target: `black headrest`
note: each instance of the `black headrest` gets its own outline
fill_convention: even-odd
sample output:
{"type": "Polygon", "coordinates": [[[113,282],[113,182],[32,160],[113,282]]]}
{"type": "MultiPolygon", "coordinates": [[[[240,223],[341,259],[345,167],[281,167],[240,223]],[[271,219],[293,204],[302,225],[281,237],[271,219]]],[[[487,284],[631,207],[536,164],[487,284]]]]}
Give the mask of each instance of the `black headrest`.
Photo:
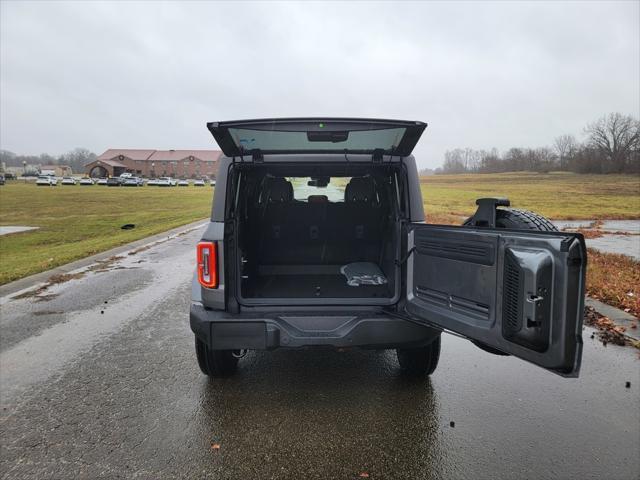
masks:
{"type": "Polygon", "coordinates": [[[372,179],[367,177],[353,177],[345,188],[345,202],[362,202],[371,203],[374,198],[374,187],[372,179]]]}
{"type": "Polygon", "coordinates": [[[308,203],[328,203],[328,196],[326,195],[309,195],[307,199],[308,203]]]}
{"type": "Polygon", "coordinates": [[[281,177],[275,177],[270,181],[269,186],[269,192],[268,199],[269,203],[279,203],[291,201],[293,198],[293,188],[291,183],[281,177]]]}

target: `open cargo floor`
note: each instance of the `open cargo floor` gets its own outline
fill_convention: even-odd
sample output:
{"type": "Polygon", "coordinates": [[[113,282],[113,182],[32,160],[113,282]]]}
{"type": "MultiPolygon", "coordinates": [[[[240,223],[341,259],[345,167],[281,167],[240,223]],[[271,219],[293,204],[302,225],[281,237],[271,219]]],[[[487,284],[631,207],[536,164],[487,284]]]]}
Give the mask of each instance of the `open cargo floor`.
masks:
{"type": "Polygon", "coordinates": [[[243,296],[257,298],[277,298],[285,296],[292,298],[379,298],[390,297],[394,294],[389,290],[389,285],[373,285],[349,286],[344,275],[340,274],[306,275],[269,275],[259,276],[247,285],[243,296]]]}

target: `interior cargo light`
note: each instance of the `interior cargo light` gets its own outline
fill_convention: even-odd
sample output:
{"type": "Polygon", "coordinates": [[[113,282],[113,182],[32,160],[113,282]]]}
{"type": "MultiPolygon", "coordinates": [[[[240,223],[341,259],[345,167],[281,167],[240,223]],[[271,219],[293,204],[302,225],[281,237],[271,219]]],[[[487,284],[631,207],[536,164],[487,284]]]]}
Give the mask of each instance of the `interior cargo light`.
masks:
{"type": "Polygon", "coordinates": [[[197,246],[197,263],[198,281],[203,287],[210,288],[218,288],[217,253],[217,242],[199,242],[197,246]]]}

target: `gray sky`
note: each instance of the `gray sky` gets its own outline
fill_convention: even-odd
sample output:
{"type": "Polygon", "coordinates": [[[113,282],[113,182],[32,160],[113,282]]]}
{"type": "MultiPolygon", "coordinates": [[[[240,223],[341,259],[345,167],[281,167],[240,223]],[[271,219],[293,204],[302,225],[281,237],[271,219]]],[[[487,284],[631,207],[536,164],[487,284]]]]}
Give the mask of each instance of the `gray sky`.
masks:
{"type": "Polygon", "coordinates": [[[446,149],[550,145],[555,136],[566,133],[580,134],[585,124],[612,110],[640,117],[640,2],[540,2],[380,3],[302,3],[72,2],[67,3],[3,1],[0,5],[0,147],[20,154],[61,153],[80,145],[100,153],[108,147],[145,148],[216,148],[205,126],[206,121],[279,116],[355,116],[422,120],[430,124],[415,152],[420,166],[439,167],[446,149]]]}

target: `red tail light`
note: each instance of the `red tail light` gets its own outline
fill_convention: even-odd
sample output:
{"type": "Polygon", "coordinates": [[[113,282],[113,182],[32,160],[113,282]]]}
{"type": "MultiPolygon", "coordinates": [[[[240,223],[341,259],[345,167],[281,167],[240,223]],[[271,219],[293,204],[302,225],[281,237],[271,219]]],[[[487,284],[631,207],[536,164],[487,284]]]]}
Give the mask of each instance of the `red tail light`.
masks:
{"type": "Polygon", "coordinates": [[[210,288],[218,288],[217,251],[217,242],[200,242],[197,246],[197,261],[198,281],[203,287],[210,288]]]}

